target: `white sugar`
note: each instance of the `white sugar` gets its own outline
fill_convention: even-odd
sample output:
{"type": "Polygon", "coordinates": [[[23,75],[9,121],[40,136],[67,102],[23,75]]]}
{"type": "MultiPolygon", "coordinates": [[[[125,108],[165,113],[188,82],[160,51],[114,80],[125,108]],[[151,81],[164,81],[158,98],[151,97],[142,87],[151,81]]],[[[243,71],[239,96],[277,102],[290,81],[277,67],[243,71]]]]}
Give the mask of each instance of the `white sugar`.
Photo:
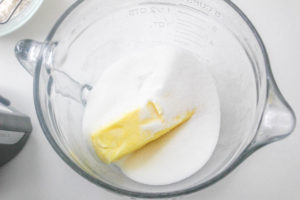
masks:
{"type": "MultiPolygon", "coordinates": [[[[127,176],[136,181],[147,184],[155,185],[168,184],[182,180],[190,176],[203,167],[212,154],[218,139],[220,124],[220,106],[217,91],[212,78],[201,62],[189,52],[169,46],[160,46],[141,52],[135,53],[131,56],[121,59],[107,70],[103,74],[93,88],[89,97],[84,116],[83,123],[83,131],[89,138],[89,134],[106,125],[124,114],[140,107],[151,101],[158,105],[165,119],[175,119],[177,116],[186,112],[196,110],[191,119],[175,130],[167,134],[161,138],[147,145],[140,150],[133,153],[117,163],[122,170],[127,176]]],[[[157,127],[153,124],[146,129],[155,130],[157,127]]]]}

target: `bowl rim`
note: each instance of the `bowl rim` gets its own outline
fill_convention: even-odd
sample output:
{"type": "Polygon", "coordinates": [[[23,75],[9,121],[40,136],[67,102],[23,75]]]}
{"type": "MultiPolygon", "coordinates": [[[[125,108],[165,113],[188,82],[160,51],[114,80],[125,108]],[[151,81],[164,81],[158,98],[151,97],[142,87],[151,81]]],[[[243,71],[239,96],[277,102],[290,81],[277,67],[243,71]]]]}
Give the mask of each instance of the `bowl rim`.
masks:
{"type": "MultiPolygon", "coordinates": [[[[55,141],[48,128],[45,122],[43,114],[39,97],[40,96],[39,89],[40,74],[41,70],[42,63],[42,59],[39,59],[36,65],[34,76],[34,102],[38,119],[45,136],[57,154],[75,171],[80,175],[88,180],[93,183],[105,189],[121,195],[125,195],[130,197],[139,198],[145,198],[149,199],[156,198],[165,198],[176,197],[193,193],[205,188],[215,183],[220,180],[228,174],[247,158],[251,154],[261,147],[267,144],[273,142],[271,141],[263,144],[250,149],[249,151],[245,151],[240,154],[240,156],[235,159],[230,166],[214,177],[206,182],[199,185],[194,186],[190,188],[166,193],[152,193],[134,192],[119,188],[111,185],[95,178],[87,173],[75,164],[60,148],[55,141]]],[[[257,41],[259,45],[262,55],[263,55],[267,78],[271,81],[276,85],[273,77],[271,69],[268,55],[264,44],[259,34],[253,24],[243,12],[240,8],[237,7],[234,3],[229,0],[224,0],[225,4],[226,3],[241,17],[251,30],[257,41]]],[[[70,6],[61,16],[57,21],[49,33],[44,43],[50,43],[57,30],[66,17],[79,5],[86,0],[78,0],[70,6]]],[[[263,97],[263,110],[265,110],[267,98],[267,92],[263,97]]],[[[268,89],[268,84],[266,84],[266,92],[268,89]]],[[[262,118],[263,114],[262,112],[260,118],[262,118]]],[[[281,94],[277,94],[283,98],[281,94]]],[[[253,138],[255,139],[256,133],[253,138]]]]}
{"type": "MultiPolygon", "coordinates": [[[[0,28],[0,37],[7,35],[15,31],[20,28],[28,22],[35,14],[41,6],[44,1],[45,0],[34,0],[37,2],[32,8],[30,13],[29,11],[27,15],[25,15],[24,20],[20,20],[20,21],[10,28],[6,29],[5,28],[2,32],[0,28]]],[[[1,26],[5,27],[5,23],[4,25],[1,26]]],[[[9,22],[8,23],[9,25],[9,22]]]]}

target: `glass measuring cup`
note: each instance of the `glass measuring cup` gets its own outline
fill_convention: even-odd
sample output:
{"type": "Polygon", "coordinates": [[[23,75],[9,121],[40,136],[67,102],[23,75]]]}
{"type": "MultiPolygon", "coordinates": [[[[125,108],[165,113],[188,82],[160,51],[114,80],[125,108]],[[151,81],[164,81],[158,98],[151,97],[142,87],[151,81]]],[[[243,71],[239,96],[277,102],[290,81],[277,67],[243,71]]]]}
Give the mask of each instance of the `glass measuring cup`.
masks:
{"type": "Polygon", "coordinates": [[[259,148],[274,141],[282,139],[289,135],[295,127],[295,117],[294,113],[281,94],[277,87],[271,72],[269,60],[263,43],[253,26],[242,12],[230,1],[210,0],[119,0],[91,0],[89,1],[78,1],[71,6],[57,22],[43,43],[27,40],[20,41],[16,47],[16,55],[21,63],[34,77],[34,97],[37,114],[44,133],[52,146],[67,164],[84,177],[102,187],[115,192],[133,197],[150,198],[162,198],[179,196],[197,191],[210,185],[225,176],[248,156],[259,148]],[[81,132],[81,120],[88,94],[99,77],[111,64],[133,52],[142,50],[160,44],[165,44],[184,49],[196,55],[198,59],[205,63],[214,80],[217,87],[221,105],[221,127],[219,140],[213,155],[204,167],[192,176],[182,181],[170,185],[154,186],[140,184],[129,179],[115,166],[102,164],[89,149],[81,132]]]}

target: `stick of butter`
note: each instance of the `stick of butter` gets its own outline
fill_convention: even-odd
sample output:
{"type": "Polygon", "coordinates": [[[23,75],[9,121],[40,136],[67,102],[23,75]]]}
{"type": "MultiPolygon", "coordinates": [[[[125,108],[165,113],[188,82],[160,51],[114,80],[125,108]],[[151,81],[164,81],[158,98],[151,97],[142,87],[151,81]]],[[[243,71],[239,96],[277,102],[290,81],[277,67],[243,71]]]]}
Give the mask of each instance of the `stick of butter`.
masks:
{"type": "Polygon", "coordinates": [[[135,110],[124,115],[124,116],[105,127],[92,134],[91,138],[94,150],[98,156],[102,161],[106,163],[110,163],[116,161],[126,155],[135,151],[139,149],[148,143],[157,139],[183,123],[190,119],[194,113],[194,111],[188,111],[180,115],[169,121],[165,120],[162,112],[159,106],[151,101],[143,107],[135,110]]]}

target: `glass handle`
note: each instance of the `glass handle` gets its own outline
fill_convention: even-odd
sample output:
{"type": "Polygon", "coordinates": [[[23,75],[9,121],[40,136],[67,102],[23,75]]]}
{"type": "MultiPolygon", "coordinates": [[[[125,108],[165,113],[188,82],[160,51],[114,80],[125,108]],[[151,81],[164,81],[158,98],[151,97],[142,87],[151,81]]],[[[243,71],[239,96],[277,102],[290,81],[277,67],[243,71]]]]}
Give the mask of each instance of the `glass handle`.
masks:
{"type": "Polygon", "coordinates": [[[68,74],[63,71],[56,69],[52,69],[50,79],[52,79],[52,82],[54,87],[54,91],[65,97],[69,98],[84,105],[86,104],[86,100],[89,93],[92,88],[90,85],[86,84],[82,84],[75,80],[68,74]]]}
{"type": "Polygon", "coordinates": [[[280,140],[290,135],[295,128],[296,124],[296,117],[294,112],[282,95],[272,77],[268,82],[268,91],[267,100],[264,111],[257,134],[255,138],[251,144],[249,148],[254,150],[272,142],[280,140]]]}
{"type": "Polygon", "coordinates": [[[63,71],[54,68],[52,62],[52,54],[56,43],[43,43],[32,40],[26,39],[19,41],[16,45],[15,50],[15,54],[18,60],[23,67],[32,75],[34,75],[35,70],[37,63],[41,58],[43,62],[43,66],[47,68],[47,72],[50,76],[49,80],[49,88],[54,87],[55,92],[72,99],[80,103],[85,104],[87,95],[92,88],[92,87],[88,85],[82,84],[75,80],[68,74],[63,71]]]}

